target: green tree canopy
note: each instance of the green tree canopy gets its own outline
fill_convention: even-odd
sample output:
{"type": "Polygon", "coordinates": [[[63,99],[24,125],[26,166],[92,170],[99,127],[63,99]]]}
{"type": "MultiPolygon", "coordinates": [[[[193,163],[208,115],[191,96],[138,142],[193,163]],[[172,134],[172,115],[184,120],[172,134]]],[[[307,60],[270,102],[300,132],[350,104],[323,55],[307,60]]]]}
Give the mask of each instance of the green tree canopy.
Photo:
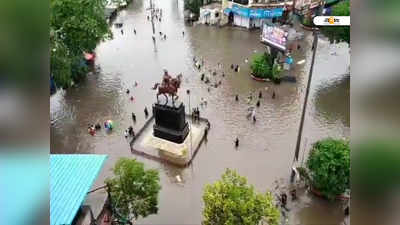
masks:
{"type": "MultiPolygon", "coordinates": [[[[331,42],[346,42],[350,45],[350,26],[326,26],[321,29],[322,33],[328,37],[331,42]]],[[[332,13],[333,16],[350,16],[350,2],[349,0],[345,0],[345,1],[340,2],[333,6],[332,13]]]]}
{"type": "Polygon", "coordinates": [[[257,193],[252,185],[247,184],[247,179],[241,176],[234,171],[229,169],[227,169],[220,180],[211,185],[210,184],[206,185],[203,196],[204,205],[203,214],[203,225],[257,225],[261,221],[266,221],[270,225],[277,225],[279,222],[280,214],[274,203],[273,195],[269,192],[263,193],[257,193]]]}
{"type": "Polygon", "coordinates": [[[82,62],[83,60],[83,52],[92,52],[100,41],[111,38],[111,32],[108,26],[104,13],[106,0],[50,0],[50,7],[50,64],[51,72],[54,76],[56,82],[58,86],[69,87],[72,81],[76,81],[86,73],[85,66],[82,62]]]}
{"type": "Polygon", "coordinates": [[[202,0],[185,0],[184,3],[184,8],[197,15],[201,14],[200,13],[200,8],[203,4],[202,0]]]}
{"type": "Polygon", "coordinates": [[[331,200],[334,200],[336,196],[345,192],[350,186],[350,150],[348,141],[332,139],[328,138],[329,139],[320,140],[313,144],[310,154],[306,163],[307,167],[310,172],[311,184],[326,197],[331,200]]]}
{"type": "Polygon", "coordinates": [[[145,170],[143,163],[135,161],[135,159],[121,158],[116,164],[113,170],[115,177],[111,179],[107,179],[106,182],[111,198],[111,204],[114,214],[120,219],[129,221],[136,220],[140,217],[145,217],[151,214],[157,213],[158,209],[158,194],[161,188],[159,182],[160,178],[157,170],[151,169],[145,170]]]}
{"type": "Polygon", "coordinates": [[[272,63],[272,58],[269,54],[265,53],[263,54],[255,54],[253,57],[250,67],[254,76],[256,77],[263,78],[268,78],[275,81],[280,79],[282,70],[280,66],[276,64],[274,66],[272,63]]]}
{"type": "Polygon", "coordinates": [[[104,0],[51,0],[50,5],[51,9],[50,14],[50,25],[58,37],[57,40],[62,41],[71,52],[76,55],[80,54],[84,51],[89,52],[93,51],[98,43],[106,38],[112,37],[104,13],[106,1],[104,0]]]}

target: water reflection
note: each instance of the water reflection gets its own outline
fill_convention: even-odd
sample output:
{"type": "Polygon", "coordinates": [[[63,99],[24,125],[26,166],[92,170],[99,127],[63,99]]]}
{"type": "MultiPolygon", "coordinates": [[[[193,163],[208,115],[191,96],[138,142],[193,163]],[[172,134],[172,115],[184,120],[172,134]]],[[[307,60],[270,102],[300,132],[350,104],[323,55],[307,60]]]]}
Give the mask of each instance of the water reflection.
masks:
{"type": "Polygon", "coordinates": [[[336,122],[336,120],[340,120],[346,127],[350,127],[350,75],[344,75],[342,78],[331,81],[328,85],[322,84],[317,87],[316,95],[315,99],[316,109],[319,115],[330,122],[336,122]]]}

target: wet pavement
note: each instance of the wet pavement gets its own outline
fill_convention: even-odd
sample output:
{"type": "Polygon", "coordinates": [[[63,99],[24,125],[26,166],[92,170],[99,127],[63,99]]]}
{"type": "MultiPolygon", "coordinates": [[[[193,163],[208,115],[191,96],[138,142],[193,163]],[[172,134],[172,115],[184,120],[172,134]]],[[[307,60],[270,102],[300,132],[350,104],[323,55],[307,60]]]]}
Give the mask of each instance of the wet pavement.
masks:
{"type": "MultiPolygon", "coordinates": [[[[305,63],[297,66],[288,74],[297,76],[297,83],[283,83],[279,85],[254,81],[249,76],[249,65],[244,62],[255,52],[261,53],[266,49],[259,41],[259,31],[249,31],[234,27],[186,26],[183,21],[183,1],[167,0],[154,2],[156,6],[163,9],[162,23],[156,22],[156,45],[153,44],[151,23],[146,19],[148,2],[137,0],[121,12],[116,20],[124,23],[122,36],[119,28],[113,27],[114,39],[103,42],[97,47],[96,72],[90,74],[84,82],[66,91],[59,91],[51,97],[51,153],[74,153],[108,154],[108,159],[94,187],[102,186],[105,178],[112,175],[111,168],[120,157],[135,157],[149,168],[159,168],[162,188],[160,193],[158,214],[139,220],[136,224],[201,224],[202,196],[204,185],[218,180],[226,168],[234,168],[260,191],[273,190],[278,194],[287,185],[293,160],[299,122],[311,58],[310,44],[312,37],[308,32],[299,52],[294,52],[295,63],[305,58],[305,63]],[[187,108],[200,107],[201,116],[209,119],[211,126],[207,143],[202,145],[191,167],[184,169],[177,168],[132,155],[123,133],[132,124],[131,113],[135,113],[138,121],[133,127],[136,132],[144,123],[144,107],[150,108],[156,100],[156,92],[151,89],[155,82],[161,82],[163,68],[175,75],[182,72],[184,79],[178,94],[187,108]],[[204,57],[207,66],[217,69],[217,63],[222,62],[225,78],[220,73],[211,80],[223,82],[221,86],[207,90],[208,86],[200,81],[200,75],[193,65],[193,56],[204,57]],[[260,89],[263,94],[261,105],[257,110],[255,124],[246,119],[248,105],[246,99],[251,91],[256,98],[260,89]],[[110,134],[101,129],[93,138],[87,132],[87,124],[92,123],[102,123],[109,119],[114,121],[115,128],[110,134]],[[229,68],[232,63],[241,65],[240,72],[236,73],[229,68]],[[202,97],[208,101],[206,108],[198,105],[202,97]],[[240,146],[235,150],[233,142],[237,136],[240,140],[240,146]],[[167,40],[160,40],[159,30],[167,35],[167,40]],[[276,91],[277,99],[271,99],[272,91],[276,91]],[[178,174],[183,179],[179,184],[175,178],[178,174]],[[239,94],[239,103],[234,100],[235,94],[239,94]],[[188,88],[191,92],[190,97],[185,93],[188,88]],[[126,89],[130,89],[130,95],[126,94],[126,89]],[[134,36],[133,28],[138,32],[134,36]]],[[[350,133],[349,124],[349,89],[350,78],[347,74],[350,61],[349,51],[345,44],[332,45],[322,36],[319,42],[301,148],[299,160],[306,158],[306,151],[313,142],[324,137],[348,137],[350,133]]],[[[341,224],[344,219],[341,203],[333,204],[304,192],[288,214],[288,224],[341,224]]],[[[101,201],[101,193],[93,193],[92,202],[101,201]]]]}

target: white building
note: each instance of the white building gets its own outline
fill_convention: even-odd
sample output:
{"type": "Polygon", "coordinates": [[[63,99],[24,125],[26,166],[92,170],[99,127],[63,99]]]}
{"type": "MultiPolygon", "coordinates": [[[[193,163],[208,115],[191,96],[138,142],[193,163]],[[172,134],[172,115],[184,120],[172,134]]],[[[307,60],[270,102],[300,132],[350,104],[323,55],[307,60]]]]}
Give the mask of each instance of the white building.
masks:
{"type": "Polygon", "coordinates": [[[219,24],[220,21],[222,16],[222,11],[221,4],[217,3],[213,3],[202,7],[200,8],[199,23],[204,24],[214,25],[219,24]]]}

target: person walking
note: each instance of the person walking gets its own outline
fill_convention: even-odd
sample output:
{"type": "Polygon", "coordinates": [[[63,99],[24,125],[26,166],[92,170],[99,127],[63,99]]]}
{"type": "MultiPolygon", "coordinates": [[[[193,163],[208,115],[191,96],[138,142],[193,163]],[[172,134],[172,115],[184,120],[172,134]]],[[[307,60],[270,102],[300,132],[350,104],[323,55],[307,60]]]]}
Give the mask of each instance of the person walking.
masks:
{"type": "Polygon", "coordinates": [[[276,95],[274,90],[272,94],[272,99],[275,99],[276,95]]]}
{"type": "Polygon", "coordinates": [[[292,189],[294,190],[291,190],[290,195],[291,193],[292,201],[293,201],[297,199],[296,189],[292,189]]]}
{"type": "Polygon", "coordinates": [[[134,27],[134,33],[136,36],[136,29],[134,27]]]}
{"type": "Polygon", "coordinates": [[[286,193],[282,193],[280,197],[281,202],[281,206],[284,208],[286,208],[287,201],[287,197],[286,193]]]}
{"type": "Polygon", "coordinates": [[[148,116],[148,111],[146,106],[144,110],[145,116],[146,120],[148,116]]]}
{"type": "Polygon", "coordinates": [[[122,28],[121,31],[122,36],[124,33],[122,28]]]}
{"type": "Polygon", "coordinates": [[[185,32],[183,30],[182,33],[183,37],[185,34],[185,32]]]}
{"type": "Polygon", "coordinates": [[[259,93],[259,97],[261,100],[262,96],[262,91],[260,91],[259,93]]]}
{"type": "Polygon", "coordinates": [[[235,143],[235,144],[236,149],[239,145],[239,140],[237,136],[236,139],[234,143],[235,143]]]}
{"type": "Polygon", "coordinates": [[[256,104],[257,107],[260,107],[260,100],[258,100],[256,104]]]}
{"type": "Polygon", "coordinates": [[[239,99],[237,94],[235,97],[235,101],[237,101],[238,103],[239,99]]]}

